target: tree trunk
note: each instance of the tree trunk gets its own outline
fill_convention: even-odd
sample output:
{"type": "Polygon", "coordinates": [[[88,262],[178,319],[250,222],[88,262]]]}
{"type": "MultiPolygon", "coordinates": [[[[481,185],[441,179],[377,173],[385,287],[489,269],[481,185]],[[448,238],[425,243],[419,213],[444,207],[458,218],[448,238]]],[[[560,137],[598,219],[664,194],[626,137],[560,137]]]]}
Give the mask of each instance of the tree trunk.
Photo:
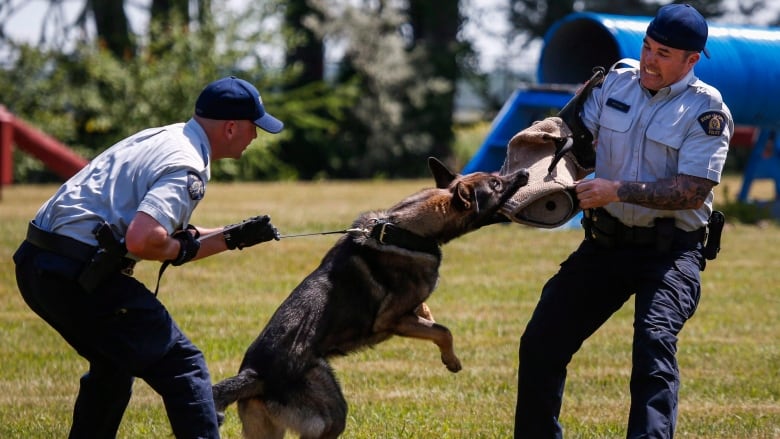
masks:
{"type": "Polygon", "coordinates": [[[291,84],[291,88],[310,83],[324,80],[324,48],[322,40],[302,24],[303,19],[309,15],[316,15],[322,19],[319,11],[310,7],[307,0],[291,0],[287,2],[284,16],[286,32],[296,33],[298,43],[286,49],[286,67],[300,67],[300,74],[295,81],[291,84]]]}
{"type": "Polygon", "coordinates": [[[431,78],[445,79],[450,85],[449,90],[432,94],[426,101],[425,108],[412,110],[415,114],[413,120],[418,121],[418,129],[426,131],[433,136],[432,155],[447,161],[451,156],[454,134],[452,130],[455,89],[458,77],[457,55],[461,48],[456,35],[462,22],[458,1],[449,1],[437,2],[426,0],[408,0],[408,16],[413,29],[414,47],[421,47],[426,55],[422,61],[426,65],[419,65],[417,70],[431,78]]]}
{"type": "Polygon", "coordinates": [[[90,0],[89,4],[94,15],[98,40],[119,59],[129,59],[135,57],[136,49],[131,36],[128,20],[124,10],[124,1],[120,0],[90,0]]]}

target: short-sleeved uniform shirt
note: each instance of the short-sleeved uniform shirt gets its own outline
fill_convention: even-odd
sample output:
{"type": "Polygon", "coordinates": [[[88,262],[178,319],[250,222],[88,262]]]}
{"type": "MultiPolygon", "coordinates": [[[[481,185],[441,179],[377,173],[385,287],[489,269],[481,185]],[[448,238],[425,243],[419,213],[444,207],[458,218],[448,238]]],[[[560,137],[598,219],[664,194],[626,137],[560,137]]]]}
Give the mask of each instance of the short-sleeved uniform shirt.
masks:
{"type": "Polygon", "coordinates": [[[193,118],[186,122],[144,130],[120,141],[96,157],[84,168],[62,185],[59,189],[36,213],[35,222],[41,228],[93,245],[98,244],[92,232],[101,220],[112,224],[119,235],[124,236],[130,223],[138,211],[147,213],[160,223],[170,234],[188,224],[193,211],[205,193],[206,183],[210,177],[210,146],[204,130],[193,118]]]}
{"type": "MultiPolygon", "coordinates": [[[[704,178],[719,184],[734,126],[731,114],[717,90],[697,78],[692,69],[682,80],[660,90],[654,95],[640,85],[639,68],[612,68],[600,87],[595,88],[583,107],[582,119],[596,140],[596,157],[595,176],[615,181],[650,182],[683,174],[704,178]]],[[[611,203],[604,208],[628,226],[650,227],[656,217],[674,217],[676,226],[688,232],[705,226],[712,210],[713,194],[710,193],[702,207],[695,210],[658,210],[621,202],[611,203]]]]}

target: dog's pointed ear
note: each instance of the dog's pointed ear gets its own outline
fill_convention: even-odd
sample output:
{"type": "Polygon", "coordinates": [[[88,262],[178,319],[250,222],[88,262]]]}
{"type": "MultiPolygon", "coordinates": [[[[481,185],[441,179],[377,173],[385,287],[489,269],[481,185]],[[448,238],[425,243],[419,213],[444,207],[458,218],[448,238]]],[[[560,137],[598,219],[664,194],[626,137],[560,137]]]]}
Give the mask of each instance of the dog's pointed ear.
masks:
{"type": "Polygon", "coordinates": [[[462,182],[458,182],[456,185],[452,200],[452,204],[457,208],[464,210],[469,210],[471,207],[473,202],[475,202],[475,197],[472,190],[471,191],[471,186],[466,184],[462,182]]]}
{"type": "Polygon", "coordinates": [[[437,188],[445,188],[449,187],[450,183],[458,176],[452,172],[440,161],[434,157],[428,157],[428,165],[431,172],[435,180],[437,188]]]}

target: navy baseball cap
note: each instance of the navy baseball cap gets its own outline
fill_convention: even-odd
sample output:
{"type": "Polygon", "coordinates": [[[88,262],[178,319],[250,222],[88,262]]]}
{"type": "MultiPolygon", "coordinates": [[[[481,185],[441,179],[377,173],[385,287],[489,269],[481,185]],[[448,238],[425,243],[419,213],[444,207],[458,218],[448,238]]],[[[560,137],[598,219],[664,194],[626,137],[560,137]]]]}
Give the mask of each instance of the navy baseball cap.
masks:
{"type": "Polygon", "coordinates": [[[195,114],[201,117],[218,120],[251,120],[258,127],[272,134],[280,132],[284,126],[282,122],[266,112],[258,91],[251,83],[234,76],[228,76],[208,84],[203,90],[197,99],[195,106],[195,114]]]}
{"type": "Polygon", "coordinates": [[[703,52],[710,59],[709,53],[705,47],[708,34],[708,26],[703,16],[693,7],[687,4],[670,4],[660,8],[656,15],[647,28],[646,35],[650,37],[661,44],[677,49],[699,52],[703,52]]]}

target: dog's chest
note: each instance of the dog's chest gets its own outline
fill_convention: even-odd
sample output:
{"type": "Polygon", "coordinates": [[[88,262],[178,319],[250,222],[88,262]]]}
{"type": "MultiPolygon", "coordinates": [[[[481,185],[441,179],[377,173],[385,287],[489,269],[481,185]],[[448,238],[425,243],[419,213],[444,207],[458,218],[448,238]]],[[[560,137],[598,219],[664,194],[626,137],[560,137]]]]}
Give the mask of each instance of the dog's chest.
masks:
{"type": "Polygon", "coordinates": [[[348,267],[352,267],[352,274],[357,276],[358,281],[362,283],[365,291],[378,301],[384,301],[391,297],[423,301],[430,295],[436,285],[439,275],[440,258],[429,254],[418,252],[411,252],[387,246],[376,248],[369,248],[363,247],[358,255],[351,257],[348,267]]]}

